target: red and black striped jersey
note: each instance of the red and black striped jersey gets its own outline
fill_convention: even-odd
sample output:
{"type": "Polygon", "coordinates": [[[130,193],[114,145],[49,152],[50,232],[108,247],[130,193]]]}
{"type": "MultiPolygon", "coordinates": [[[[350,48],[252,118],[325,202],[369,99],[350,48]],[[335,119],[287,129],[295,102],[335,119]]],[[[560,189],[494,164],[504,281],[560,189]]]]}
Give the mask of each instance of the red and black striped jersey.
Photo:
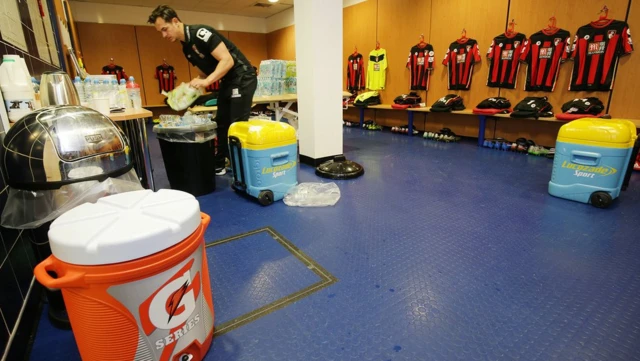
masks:
{"type": "Polygon", "coordinates": [[[347,72],[347,90],[351,92],[357,91],[366,89],[365,88],[364,67],[364,63],[362,54],[357,53],[356,55],[352,54],[348,57],[347,72]]]}
{"type": "Polygon", "coordinates": [[[524,89],[527,91],[553,91],[556,83],[558,72],[560,68],[560,63],[565,61],[570,56],[570,33],[562,29],[556,29],[549,32],[545,29],[535,33],[527,40],[522,48],[521,60],[528,64],[527,71],[527,79],[524,89]]]}
{"type": "Polygon", "coordinates": [[[159,92],[162,93],[162,91],[169,92],[175,88],[175,81],[176,77],[175,72],[173,66],[163,64],[156,67],[155,78],[158,79],[159,85],[159,92]]]}
{"type": "Polygon", "coordinates": [[[448,90],[469,90],[473,73],[473,65],[481,61],[477,41],[473,39],[466,38],[462,40],[460,39],[450,44],[443,61],[443,65],[448,66],[448,90]]]}
{"type": "Polygon", "coordinates": [[[574,61],[574,65],[569,90],[574,91],[604,91],[612,89],[619,57],[631,53],[633,48],[630,30],[628,25],[625,21],[611,20],[604,23],[593,22],[579,28],[573,42],[571,56],[574,61]]]}
{"type": "Polygon", "coordinates": [[[434,53],[432,44],[422,43],[412,47],[407,61],[406,67],[410,69],[410,90],[428,90],[430,77],[430,72],[434,65],[434,53]]]}
{"type": "Polygon", "coordinates": [[[109,74],[110,75],[116,75],[117,81],[119,83],[121,79],[125,79],[127,82],[129,77],[127,75],[122,67],[118,65],[107,65],[102,68],[102,74],[105,75],[109,74]]]}
{"type": "Polygon", "coordinates": [[[497,87],[509,89],[515,89],[517,80],[517,74],[519,69],[521,49],[526,39],[525,35],[521,33],[517,33],[509,34],[505,33],[499,35],[494,38],[488,51],[487,56],[490,61],[488,79],[486,84],[490,87],[497,87]]]}

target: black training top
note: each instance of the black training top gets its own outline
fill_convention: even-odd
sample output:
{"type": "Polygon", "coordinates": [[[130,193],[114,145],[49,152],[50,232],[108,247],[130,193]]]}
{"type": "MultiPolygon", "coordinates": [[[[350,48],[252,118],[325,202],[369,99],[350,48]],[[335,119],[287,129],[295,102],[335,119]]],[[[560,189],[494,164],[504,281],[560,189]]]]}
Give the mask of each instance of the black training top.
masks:
{"type": "Polygon", "coordinates": [[[213,73],[219,62],[211,54],[216,47],[222,42],[224,43],[234,60],[234,65],[230,71],[223,77],[223,81],[233,79],[246,74],[256,74],[249,61],[233,43],[210,26],[202,25],[185,25],[184,29],[185,35],[185,40],[183,43],[183,51],[189,62],[198,68],[204,73],[208,75],[213,73]]]}

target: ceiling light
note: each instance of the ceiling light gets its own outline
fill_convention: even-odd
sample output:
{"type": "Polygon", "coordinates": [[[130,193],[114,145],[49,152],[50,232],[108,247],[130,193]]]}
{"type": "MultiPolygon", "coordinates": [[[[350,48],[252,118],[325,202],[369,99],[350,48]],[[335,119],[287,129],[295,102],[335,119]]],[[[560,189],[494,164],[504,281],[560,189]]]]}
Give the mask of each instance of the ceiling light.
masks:
{"type": "Polygon", "coordinates": [[[271,3],[276,3],[280,0],[267,0],[271,3]]]}

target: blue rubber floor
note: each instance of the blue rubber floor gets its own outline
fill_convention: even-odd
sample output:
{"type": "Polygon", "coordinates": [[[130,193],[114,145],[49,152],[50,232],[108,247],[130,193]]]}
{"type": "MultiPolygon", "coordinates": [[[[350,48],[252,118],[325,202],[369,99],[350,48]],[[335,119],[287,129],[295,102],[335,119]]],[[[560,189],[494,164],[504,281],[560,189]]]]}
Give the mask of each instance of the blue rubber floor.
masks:
{"type": "MultiPolygon", "coordinates": [[[[343,197],[331,208],[293,208],[279,202],[266,208],[229,190],[230,176],[218,177],[218,191],[200,198],[201,209],[213,218],[205,237],[208,243],[270,226],[338,281],[215,338],[206,361],[282,360],[640,360],[640,173],[633,174],[630,187],[610,209],[602,210],[588,205],[551,197],[546,192],[553,162],[548,159],[481,148],[468,141],[455,144],[439,143],[421,138],[345,127],[344,140],[346,157],[362,164],[367,172],[360,179],[337,182],[343,197]]],[[[207,248],[216,312],[216,326],[318,282],[320,278],[273,238],[261,233],[207,248]]],[[[80,360],[71,332],[53,329],[46,316],[41,319],[30,360],[71,361],[80,360]]],[[[158,183],[167,187],[156,141],[151,139],[158,183]]],[[[311,167],[302,166],[299,175],[300,182],[321,181],[311,167]]]]}

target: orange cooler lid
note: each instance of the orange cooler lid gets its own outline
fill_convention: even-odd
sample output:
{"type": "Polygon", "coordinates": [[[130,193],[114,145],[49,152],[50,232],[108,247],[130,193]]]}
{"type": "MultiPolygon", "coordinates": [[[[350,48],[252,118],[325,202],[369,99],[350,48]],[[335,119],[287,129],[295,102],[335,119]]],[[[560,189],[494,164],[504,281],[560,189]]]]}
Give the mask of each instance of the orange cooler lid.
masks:
{"type": "Polygon", "coordinates": [[[179,243],[195,231],[201,223],[199,203],[193,195],[180,191],[163,189],[157,192],[145,190],[122,193],[102,198],[95,203],[85,203],[63,214],[52,223],[48,235],[52,253],[58,259],[69,264],[86,265],[101,265],[125,262],[145,257],[164,250],[179,243]]]}

